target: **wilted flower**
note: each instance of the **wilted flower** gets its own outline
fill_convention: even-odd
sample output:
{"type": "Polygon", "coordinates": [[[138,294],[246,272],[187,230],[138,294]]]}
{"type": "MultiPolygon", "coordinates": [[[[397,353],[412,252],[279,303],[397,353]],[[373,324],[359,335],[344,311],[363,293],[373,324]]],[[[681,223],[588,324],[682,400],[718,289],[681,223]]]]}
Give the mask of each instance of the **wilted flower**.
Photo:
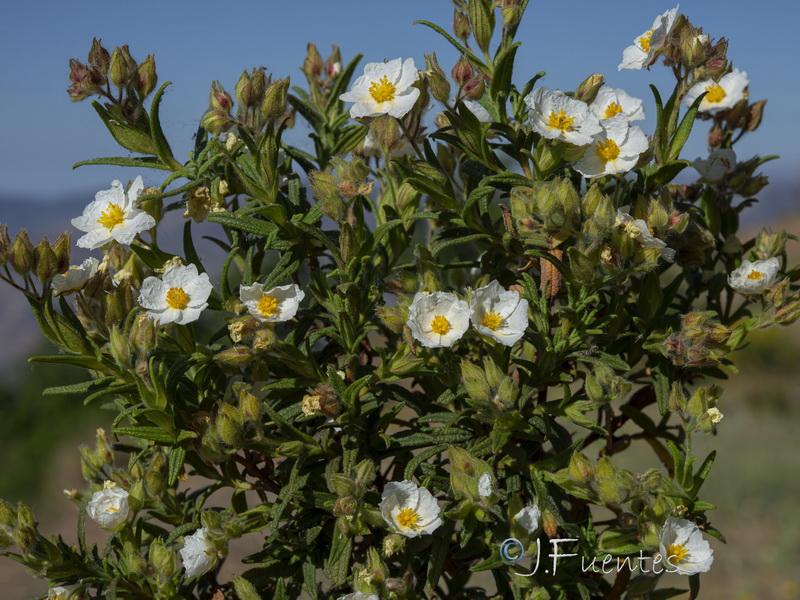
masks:
{"type": "Polygon", "coordinates": [[[634,44],[624,49],[622,62],[618,65],[618,70],[627,69],[638,70],[650,64],[661,49],[665,41],[671,32],[675,22],[678,6],[656,17],[651,28],[636,38],[634,44]]]}
{"type": "Polygon", "coordinates": [[[216,554],[210,540],[207,539],[207,530],[204,528],[200,528],[192,535],[184,538],[184,545],[180,552],[181,558],[183,562],[187,577],[191,577],[202,574],[210,570],[216,562],[216,554]]]}
{"type": "Polygon", "coordinates": [[[687,520],[673,517],[668,517],[659,535],[659,549],[667,571],[685,575],[691,575],[709,570],[713,561],[713,551],[695,523],[687,520]]]}
{"type": "Polygon", "coordinates": [[[736,155],[733,149],[727,148],[718,148],[711,151],[707,159],[696,158],[692,165],[698,172],[704,180],[710,183],[715,183],[723,179],[725,175],[733,171],[737,164],[736,155]]]}
{"type": "Polygon", "coordinates": [[[584,153],[573,167],[587,178],[599,177],[610,174],[625,173],[631,170],[638,161],[640,154],[646,151],[648,147],[647,138],[640,128],[635,126],[629,126],[627,117],[621,114],[601,121],[603,131],[594,136],[594,142],[584,153]]]}
{"type": "Polygon", "coordinates": [[[305,295],[296,284],[274,287],[264,292],[262,284],[256,283],[249,286],[241,286],[240,291],[240,299],[253,317],[263,322],[280,322],[287,321],[293,318],[297,312],[300,302],[304,299],[305,295]]]}
{"type": "Polygon", "coordinates": [[[393,531],[407,537],[416,537],[422,534],[430,534],[442,524],[438,503],[429,491],[423,487],[419,487],[411,481],[406,480],[401,482],[388,482],[384,488],[379,506],[385,521],[393,531]]]}
{"type": "Polygon", "coordinates": [[[62,294],[69,292],[81,290],[88,280],[96,274],[100,262],[95,257],[91,257],[83,261],[82,265],[72,266],[64,273],[53,276],[52,283],[53,288],[57,293],[62,294]]]}
{"type": "Polygon", "coordinates": [[[669,262],[673,262],[675,257],[675,250],[668,247],[664,241],[655,237],[645,221],[640,219],[635,219],[629,214],[618,208],[615,226],[621,226],[630,237],[637,240],[646,248],[658,248],[662,257],[669,262]]]}
{"type": "Polygon", "coordinates": [[[513,521],[526,530],[529,534],[533,534],[538,528],[541,517],[541,512],[536,505],[529,505],[520,510],[513,518],[513,521]]]}
{"type": "Polygon", "coordinates": [[[487,498],[491,497],[494,492],[494,487],[491,474],[488,472],[484,472],[480,477],[478,483],[478,494],[482,497],[487,498]]]}
{"type": "Polygon", "coordinates": [[[703,92],[707,92],[699,106],[698,111],[712,113],[724,109],[731,108],[744,98],[744,91],[749,83],[746,73],[733,68],[733,71],[725,75],[716,83],[712,78],[697,83],[690,88],[683,101],[690,106],[703,92]]]}
{"type": "Polygon", "coordinates": [[[603,86],[597,93],[595,99],[589,106],[590,109],[600,120],[609,119],[621,114],[626,117],[628,122],[645,119],[644,109],[642,105],[643,101],[632,97],[621,89],[615,89],[608,86],[603,86]]]}
{"type": "Polygon", "coordinates": [[[117,486],[114,482],[106,481],[103,490],[94,493],[87,506],[87,514],[102,527],[106,529],[113,530],[119,529],[126,522],[129,512],[128,492],[117,486]]]}
{"type": "Polygon", "coordinates": [[[710,407],[706,412],[709,418],[713,424],[718,424],[722,420],[724,415],[715,407],[710,407]]]}
{"type": "Polygon", "coordinates": [[[69,588],[62,586],[57,586],[55,587],[51,587],[48,591],[47,600],[68,600],[75,586],[71,586],[69,588]]]}
{"type": "Polygon", "coordinates": [[[736,291],[745,294],[752,294],[759,293],[772,286],[776,277],[780,265],[778,257],[774,257],[766,260],[759,260],[752,263],[748,260],[744,260],[741,265],[728,275],[728,284],[736,291]]]}
{"type": "Polygon", "coordinates": [[[494,279],[486,286],[476,289],[472,294],[470,306],[472,323],[480,333],[484,334],[505,345],[512,346],[523,336],[528,324],[528,302],[516,291],[505,289],[494,279]]]}
{"type": "Polygon", "coordinates": [[[411,86],[420,78],[412,57],[404,61],[400,58],[386,62],[368,63],[365,67],[364,74],[355,81],[350,91],[340,95],[339,100],[357,103],[349,109],[351,118],[378,116],[382,114],[388,114],[397,118],[402,118],[410,111],[420,94],[420,89],[411,86]]]}
{"type": "Polygon", "coordinates": [[[136,208],[136,201],[144,187],[142,177],[138,176],[127,191],[119,180],[112,181],[112,189],[99,191],[96,195],[95,200],[84,209],[82,216],[72,219],[71,224],[81,231],[86,232],[77,242],[78,248],[96,249],[113,240],[123,244],[131,244],[138,234],[150,229],[156,225],[155,219],[144,211],[136,208]]]}
{"type": "Polygon", "coordinates": [[[166,324],[174,322],[181,325],[190,323],[197,320],[202,312],[208,305],[207,300],[212,290],[212,286],[206,273],[199,274],[196,266],[192,264],[187,266],[173,265],[168,268],[161,279],[152,276],[145,279],[141,286],[139,304],[147,310],[147,314],[158,324],[166,324]]]}
{"type": "Polygon", "coordinates": [[[529,114],[533,129],[544,137],[550,139],[560,139],[578,146],[590,144],[593,136],[602,130],[597,116],[591,111],[586,103],[570,98],[560,91],[551,92],[546,88],[538,88],[523,99],[530,110],[529,114]]]}
{"type": "Polygon", "coordinates": [[[414,297],[409,309],[409,317],[407,323],[413,337],[426,347],[448,347],[463,336],[469,325],[469,308],[466,302],[459,300],[454,293],[436,292],[429,294],[418,293],[414,297]]]}

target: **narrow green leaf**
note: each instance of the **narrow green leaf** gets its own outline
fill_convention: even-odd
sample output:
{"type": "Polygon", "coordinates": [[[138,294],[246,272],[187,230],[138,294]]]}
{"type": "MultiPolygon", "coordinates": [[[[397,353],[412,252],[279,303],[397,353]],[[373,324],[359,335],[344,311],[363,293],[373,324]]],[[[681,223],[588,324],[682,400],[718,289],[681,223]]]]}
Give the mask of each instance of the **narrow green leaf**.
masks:
{"type": "Polygon", "coordinates": [[[243,231],[265,237],[277,229],[277,225],[268,221],[247,216],[243,216],[227,212],[216,212],[208,214],[208,221],[217,223],[243,231]]]}
{"type": "Polygon", "coordinates": [[[171,171],[171,168],[163,164],[159,158],[155,157],[105,157],[80,161],[74,164],[71,168],[75,169],[81,166],[92,165],[103,165],[142,168],[150,168],[171,171]]]}
{"type": "Polygon", "coordinates": [[[150,110],[150,134],[152,141],[155,146],[157,156],[162,160],[164,164],[171,167],[175,170],[183,167],[173,156],[171,149],[161,126],[159,115],[160,102],[166,89],[172,83],[168,81],[163,84],[157,91],[152,100],[150,110]]]}
{"type": "Polygon", "coordinates": [[[111,134],[120,145],[128,150],[142,154],[157,155],[157,151],[155,146],[147,133],[127,123],[124,123],[114,118],[105,107],[96,101],[92,101],[92,105],[111,134]]]}
{"type": "Polygon", "coordinates": [[[696,115],[698,111],[699,107],[707,92],[703,92],[694,101],[680,123],[670,143],[667,159],[669,161],[677,159],[691,132],[696,115]]]}
{"type": "Polygon", "coordinates": [[[166,432],[159,427],[149,426],[139,426],[135,427],[120,427],[112,429],[112,433],[116,435],[124,435],[129,437],[162,443],[172,443],[174,440],[174,436],[166,432]]]}

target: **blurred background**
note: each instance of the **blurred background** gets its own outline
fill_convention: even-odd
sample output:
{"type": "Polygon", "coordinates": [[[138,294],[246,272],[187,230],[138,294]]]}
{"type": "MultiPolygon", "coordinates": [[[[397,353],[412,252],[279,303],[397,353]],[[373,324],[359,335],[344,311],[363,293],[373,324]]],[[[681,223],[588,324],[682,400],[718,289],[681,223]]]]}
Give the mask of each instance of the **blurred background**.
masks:
{"type": "MultiPolygon", "coordinates": [[[[52,241],[112,179],[133,179],[138,173],[114,167],[82,167],[73,171],[72,164],[88,158],[125,155],[109,135],[88,102],[72,104],[67,95],[69,57],[84,61],[95,36],[109,49],[127,43],[136,61],[154,53],[160,82],[173,81],[162,102],[161,119],[176,157],[186,160],[213,80],[218,80],[231,92],[242,70],[262,65],[279,77],[291,76],[295,85],[305,85],[301,67],[308,42],[315,42],[324,59],[334,42],[340,45],[344,62],[363,52],[363,63],[410,56],[422,67],[424,53],[435,51],[446,72],[456,63],[457,53],[433,31],[412,21],[427,20],[449,28],[453,6],[446,0],[412,0],[400,3],[343,0],[294,3],[268,1],[226,9],[219,3],[185,1],[124,3],[44,1],[6,5],[0,29],[0,132],[0,220],[12,234],[25,227],[35,243],[46,234],[52,241]]],[[[706,499],[719,505],[711,520],[727,536],[727,546],[712,539],[716,563],[702,582],[702,596],[711,599],[800,599],[800,454],[796,449],[796,424],[800,418],[800,325],[792,328],[763,332],[733,358],[742,371],[719,405],[725,416],[717,435],[700,441],[696,452],[702,457],[714,447],[719,454],[706,487],[706,499]]],[[[27,356],[53,353],[43,341],[23,296],[0,284],[0,443],[5,451],[0,465],[0,497],[31,503],[44,531],[73,540],[77,512],[61,491],[82,486],[77,444],[93,442],[96,427],[111,425],[108,414],[67,397],[41,397],[44,387],[78,381],[80,371],[26,363],[27,356]]],[[[713,38],[729,38],[728,57],[749,76],[751,101],[768,97],[763,125],[735,147],[740,161],[757,154],[782,156],[761,168],[771,181],[744,219],[745,239],[766,225],[800,234],[800,151],[798,46],[795,42],[800,3],[733,0],[687,0],[679,9],[713,38]]],[[[639,124],[647,133],[652,132],[654,108],[648,83],[669,95],[673,75],[658,65],[650,71],[617,71],[623,49],[650,26],[654,18],[674,5],[651,1],[532,0],[517,37],[523,43],[516,62],[517,84],[541,70],[549,73],[540,83],[552,89],[571,90],[590,73],[604,73],[607,83],[644,100],[649,119],[639,124]]],[[[0,559],[0,588],[9,600],[30,598],[47,591],[47,582],[35,580],[12,560],[0,559]]],[[[683,156],[691,160],[706,153],[704,123],[698,123],[683,156]]],[[[301,120],[283,139],[301,148],[312,149],[301,120]]],[[[159,185],[160,172],[142,174],[146,185],[159,185]]],[[[637,462],[655,465],[657,460],[643,451],[637,462]]],[[[800,253],[795,242],[788,245],[794,265],[800,253]]]]}

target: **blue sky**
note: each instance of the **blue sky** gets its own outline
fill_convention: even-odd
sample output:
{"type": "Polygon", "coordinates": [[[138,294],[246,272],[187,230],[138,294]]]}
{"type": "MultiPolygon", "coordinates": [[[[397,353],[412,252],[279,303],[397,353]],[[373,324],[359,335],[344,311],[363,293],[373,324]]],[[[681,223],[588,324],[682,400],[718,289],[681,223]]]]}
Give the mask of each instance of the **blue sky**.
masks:
{"type": "MultiPolygon", "coordinates": [[[[0,74],[4,83],[0,92],[0,195],[56,200],[63,195],[107,188],[112,179],[134,178],[133,170],[110,167],[83,167],[73,171],[70,166],[81,159],[122,154],[87,102],[72,104],[66,94],[69,57],[84,61],[94,35],[109,49],[127,42],[135,59],[142,61],[149,52],[155,54],[160,82],[174,82],[162,104],[162,120],[177,157],[184,161],[206,103],[211,82],[216,78],[231,91],[242,70],[262,65],[277,76],[291,75],[294,83],[303,84],[300,66],[309,40],[315,42],[325,57],[332,43],[339,43],[345,60],[361,51],[365,62],[411,56],[422,66],[424,53],[436,51],[446,71],[457,59],[450,46],[429,28],[412,24],[415,19],[427,19],[449,28],[453,10],[448,0],[408,0],[401,2],[344,0],[246,3],[232,4],[184,1],[131,3],[47,0],[6,6],[0,28],[0,74]]],[[[672,75],[660,65],[648,71],[617,71],[623,48],[650,26],[655,16],[675,5],[647,0],[532,0],[517,38],[524,43],[517,57],[517,79],[522,82],[540,69],[549,72],[541,85],[570,90],[593,71],[605,74],[608,83],[652,104],[648,83],[654,83],[668,96],[672,75]]],[[[792,177],[800,163],[797,110],[800,88],[796,26],[800,4],[794,0],[755,3],[742,0],[690,0],[681,3],[681,11],[714,38],[729,37],[729,58],[749,76],[751,99],[769,98],[764,125],[738,145],[740,159],[756,154],[781,154],[783,159],[764,166],[772,177],[792,177]]],[[[684,155],[691,159],[705,152],[704,131],[697,129],[684,155]]],[[[160,173],[143,173],[148,184],[159,184],[160,173]]],[[[650,133],[654,122],[651,109],[642,129],[650,133]]],[[[309,147],[299,134],[291,142],[309,147]]]]}

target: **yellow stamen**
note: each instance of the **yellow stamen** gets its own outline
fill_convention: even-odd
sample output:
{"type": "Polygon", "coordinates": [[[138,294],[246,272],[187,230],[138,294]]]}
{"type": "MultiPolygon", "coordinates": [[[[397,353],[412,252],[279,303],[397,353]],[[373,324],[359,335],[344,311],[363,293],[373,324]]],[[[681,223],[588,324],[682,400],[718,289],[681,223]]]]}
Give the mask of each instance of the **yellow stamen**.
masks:
{"type": "Polygon", "coordinates": [[[116,226],[122,224],[124,220],[125,214],[124,210],[118,205],[114,203],[109,203],[104,211],[102,211],[101,216],[96,222],[110,231],[116,226]]]}
{"type": "Polygon", "coordinates": [[[431,324],[431,328],[433,332],[439,335],[445,335],[451,329],[451,325],[447,319],[447,318],[441,315],[436,315],[432,320],[431,324]]]}
{"type": "Polygon", "coordinates": [[[278,301],[275,297],[265,294],[259,301],[257,307],[258,311],[263,317],[268,318],[278,313],[278,301]]]}
{"type": "Polygon", "coordinates": [[[493,331],[497,330],[501,325],[503,319],[501,315],[494,311],[490,311],[490,312],[483,315],[482,321],[482,325],[493,331]]]}
{"type": "Polygon", "coordinates": [[[565,110],[560,110],[556,113],[553,109],[548,118],[548,127],[559,130],[563,133],[572,130],[572,126],[576,118],[566,114],[565,110]]]}
{"type": "Polygon", "coordinates": [[[623,112],[622,106],[615,102],[611,102],[607,107],[604,114],[604,118],[610,118],[618,114],[623,112]]]}
{"type": "Polygon", "coordinates": [[[645,52],[649,52],[651,45],[651,37],[654,31],[652,28],[646,32],[638,38],[638,42],[641,48],[645,52]]]}
{"type": "Polygon", "coordinates": [[[166,301],[169,307],[176,310],[183,310],[188,306],[189,298],[185,291],[180,287],[172,287],[167,292],[166,297],[166,301]]]}
{"type": "Polygon", "coordinates": [[[108,509],[106,509],[106,512],[118,512],[118,509],[113,507],[108,507],[108,509]]]}
{"type": "Polygon", "coordinates": [[[747,279],[754,280],[761,280],[763,277],[763,273],[760,272],[755,270],[753,270],[747,275],[747,279]]]}
{"type": "Polygon", "coordinates": [[[726,96],[726,92],[718,83],[714,83],[706,87],[707,94],[704,98],[706,102],[715,104],[721,102],[726,96]]]}
{"type": "Polygon", "coordinates": [[[379,81],[373,81],[370,86],[369,91],[373,99],[379,104],[385,102],[394,100],[396,89],[393,83],[389,82],[387,76],[383,75],[379,81]]]}
{"type": "Polygon", "coordinates": [[[619,157],[620,151],[616,143],[610,139],[598,142],[595,150],[599,158],[605,163],[616,159],[619,157]]]}
{"type": "Polygon", "coordinates": [[[421,528],[417,523],[420,519],[420,515],[410,508],[405,508],[400,510],[397,516],[397,521],[402,527],[416,531],[421,528]]]}
{"type": "Polygon", "coordinates": [[[681,544],[671,544],[667,550],[667,560],[671,566],[677,566],[691,555],[686,548],[681,544]]]}

